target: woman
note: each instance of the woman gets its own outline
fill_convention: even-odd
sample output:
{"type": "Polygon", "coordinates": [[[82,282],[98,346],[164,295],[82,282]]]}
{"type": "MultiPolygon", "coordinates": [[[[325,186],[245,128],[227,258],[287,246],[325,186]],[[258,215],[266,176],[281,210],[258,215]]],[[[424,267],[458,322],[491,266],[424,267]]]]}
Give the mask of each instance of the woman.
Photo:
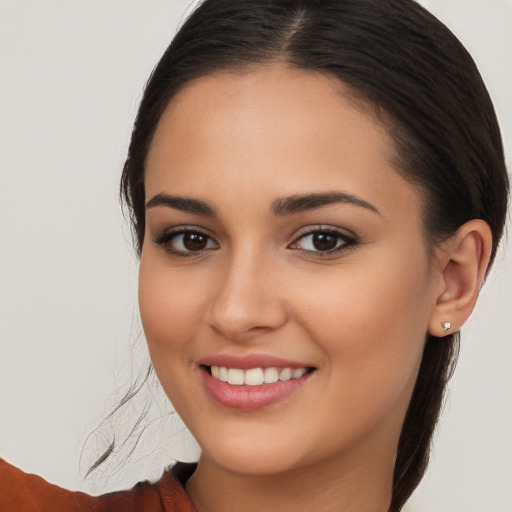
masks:
{"type": "Polygon", "coordinates": [[[132,211],[137,248],[141,254],[140,309],[153,364],[162,386],[204,450],[198,468],[184,485],[197,510],[228,510],[243,500],[244,511],[267,506],[312,509],[399,510],[422,475],[428,459],[428,447],[453,359],[456,333],[471,312],[501,234],[505,217],[507,181],[499,135],[492,107],[470,59],[443,27],[410,2],[303,2],[283,2],[271,6],[248,2],[205,2],[185,24],[153,74],[140,107],[123,176],[122,191],[132,211]]]}

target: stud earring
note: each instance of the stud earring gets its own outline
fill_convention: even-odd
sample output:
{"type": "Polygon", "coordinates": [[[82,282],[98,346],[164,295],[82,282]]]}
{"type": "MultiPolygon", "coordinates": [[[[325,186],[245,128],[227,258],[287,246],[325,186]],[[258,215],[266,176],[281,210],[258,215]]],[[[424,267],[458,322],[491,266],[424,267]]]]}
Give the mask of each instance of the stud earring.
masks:
{"type": "Polygon", "coordinates": [[[452,325],[451,322],[441,322],[441,324],[443,328],[444,332],[446,332],[450,329],[452,325]]]}

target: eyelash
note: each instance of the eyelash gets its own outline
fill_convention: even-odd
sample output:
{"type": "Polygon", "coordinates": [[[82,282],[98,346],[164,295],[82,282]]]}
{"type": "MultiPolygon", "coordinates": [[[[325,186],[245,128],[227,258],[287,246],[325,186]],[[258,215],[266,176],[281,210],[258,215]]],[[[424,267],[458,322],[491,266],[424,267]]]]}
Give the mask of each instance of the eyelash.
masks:
{"type": "Polygon", "coordinates": [[[218,248],[218,243],[208,234],[196,228],[190,227],[182,227],[175,230],[167,231],[163,233],[154,239],[154,243],[164,248],[166,252],[167,252],[180,257],[188,257],[218,248]],[[198,235],[206,238],[206,242],[207,246],[212,241],[217,247],[206,247],[197,251],[191,250],[184,250],[176,249],[172,246],[172,242],[181,235],[198,235]]]}
{"type": "MultiPolygon", "coordinates": [[[[329,255],[332,255],[348,249],[358,244],[359,240],[357,236],[343,232],[335,228],[319,226],[300,235],[290,244],[286,247],[306,253],[308,256],[324,258],[329,255]],[[316,235],[333,236],[336,238],[336,244],[334,248],[325,250],[316,250],[304,249],[296,246],[299,242],[316,235]]],[[[153,240],[156,245],[163,246],[166,252],[181,257],[189,257],[218,249],[219,245],[211,236],[197,228],[189,227],[181,227],[175,230],[166,231],[153,240]],[[181,235],[198,235],[206,238],[206,247],[196,250],[189,250],[177,249],[171,244],[181,235]],[[207,247],[211,243],[215,244],[215,247],[207,247]]],[[[183,246],[183,238],[181,243],[183,246]]]]}
{"type": "Polygon", "coordinates": [[[299,235],[288,247],[296,249],[308,254],[310,256],[323,258],[335,254],[353,247],[359,243],[358,237],[353,234],[349,234],[340,230],[330,227],[324,227],[320,226],[314,229],[311,229],[306,232],[299,235]],[[314,250],[302,249],[298,247],[294,247],[299,241],[303,241],[309,237],[313,237],[316,235],[323,235],[334,236],[336,240],[336,245],[334,248],[325,250],[314,250]]]}

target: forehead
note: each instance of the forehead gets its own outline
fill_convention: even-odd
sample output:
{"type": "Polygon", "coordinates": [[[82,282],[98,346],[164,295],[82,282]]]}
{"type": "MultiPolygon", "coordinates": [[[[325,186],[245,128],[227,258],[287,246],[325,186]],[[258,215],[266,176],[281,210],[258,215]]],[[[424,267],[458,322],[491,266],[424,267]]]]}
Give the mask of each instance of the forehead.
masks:
{"type": "Polygon", "coordinates": [[[368,195],[377,200],[385,188],[389,205],[402,201],[404,193],[414,196],[414,204],[418,203],[418,192],[397,173],[393,165],[394,149],[392,141],[385,128],[339,80],[328,75],[275,65],[252,69],[243,73],[222,72],[210,75],[190,83],[174,97],[161,118],[147,159],[146,174],[147,196],[165,191],[209,198],[214,192],[251,190],[275,196],[289,195],[318,190],[342,189],[358,196],[368,195]]]}

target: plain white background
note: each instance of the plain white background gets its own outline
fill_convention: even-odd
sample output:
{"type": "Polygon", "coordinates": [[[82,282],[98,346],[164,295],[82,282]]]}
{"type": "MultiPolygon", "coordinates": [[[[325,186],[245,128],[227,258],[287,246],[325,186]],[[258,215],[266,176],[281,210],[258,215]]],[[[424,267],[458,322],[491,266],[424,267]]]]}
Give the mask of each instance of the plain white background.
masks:
{"type": "MultiPolygon", "coordinates": [[[[145,80],[174,33],[190,2],[179,0],[0,0],[0,455],[27,471],[39,473],[50,481],[69,488],[103,492],[148,477],[157,477],[172,458],[193,458],[197,453],[175,419],[151,422],[148,433],[123,471],[83,482],[77,467],[83,442],[133,377],[147,362],[137,317],[136,293],[137,267],[117,198],[118,181],[135,112],[145,80]]],[[[512,243],[505,254],[501,252],[473,317],[463,330],[462,353],[436,440],[430,471],[409,505],[412,512],[512,512],[512,343],[512,243]]],[[[424,0],[424,4],[456,33],[474,56],[493,97],[501,124],[510,168],[512,149],[512,2],[508,0],[424,0]]],[[[86,448],[83,461],[88,462],[94,454],[94,442],[86,448]]],[[[136,412],[130,410],[120,426],[125,429],[136,412]]]]}

